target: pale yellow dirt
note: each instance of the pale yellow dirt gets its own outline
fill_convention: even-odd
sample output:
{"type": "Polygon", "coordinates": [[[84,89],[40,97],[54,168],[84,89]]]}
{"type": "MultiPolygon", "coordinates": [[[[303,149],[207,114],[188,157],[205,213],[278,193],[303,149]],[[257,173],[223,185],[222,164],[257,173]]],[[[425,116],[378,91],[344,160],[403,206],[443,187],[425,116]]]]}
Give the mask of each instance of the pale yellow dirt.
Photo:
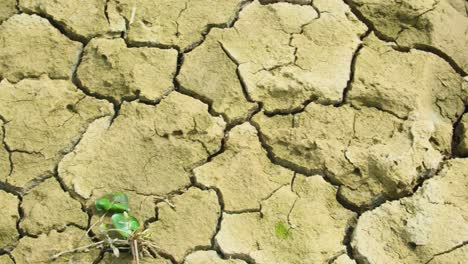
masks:
{"type": "Polygon", "coordinates": [[[52,262],[52,255],[103,239],[99,226],[89,226],[100,219],[93,202],[105,193],[124,191],[130,199],[131,214],[138,218],[149,239],[156,245],[151,255],[142,256],[141,264],[463,264],[468,260],[468,6],[465,0],[45,0],[0,0],[0,264],[114,264],[132,263],[131,253],[123,249],[117,258],[109,248],[66,254],[52,262]]]}

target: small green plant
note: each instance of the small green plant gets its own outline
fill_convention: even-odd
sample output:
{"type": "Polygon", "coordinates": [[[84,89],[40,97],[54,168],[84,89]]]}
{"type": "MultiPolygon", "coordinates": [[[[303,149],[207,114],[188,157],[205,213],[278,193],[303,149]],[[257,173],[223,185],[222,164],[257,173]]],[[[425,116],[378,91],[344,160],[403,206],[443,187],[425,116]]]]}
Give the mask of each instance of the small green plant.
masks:
{"type": "Polygon", "coordinates": [[[81,247],[65,251],[52,256],[52,259],[56,259],[63,255],[87,251],[92,248],[98,248],[111,250],[116,257],[119,257],[121,250],[130,250],[135,263],[139,264],[141,255],[146,255],[151,256],[150,250],[154,253],[160,249],[151,241],[147,230],[141,231],[141,226],[139,221],[133,216],[129,214],[130,209],[128,196],[125,193],[119,192],[104,195],[95,201],[95,207],[98,213],[102,214],[98,221],[91,225],[87,231],[86,236],[93,228],[98,227],[98,231],[100,236],[100,241],[81,247]]]}
{"type": "Polygon", "coordinates": [[[282,239],[286,239],[289,237],[290,233],[288,227],[281,221],[280,221],[275,224],[275,233],[278,238],[282,239]]]}

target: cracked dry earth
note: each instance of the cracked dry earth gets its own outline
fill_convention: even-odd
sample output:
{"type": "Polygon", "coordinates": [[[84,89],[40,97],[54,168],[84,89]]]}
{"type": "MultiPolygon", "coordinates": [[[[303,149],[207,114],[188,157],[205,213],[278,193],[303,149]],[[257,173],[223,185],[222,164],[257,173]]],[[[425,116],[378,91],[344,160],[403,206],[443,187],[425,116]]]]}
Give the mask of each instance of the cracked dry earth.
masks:
{"type": "Polygon", "coordinates": [[[159,247],[152,258],[144,258],[141,263],[172,264],[358,264],[456,264],[468,263],[468,2],[459,0],[44,0],[0,0],[0,264],[59,263],[131,263],[131,255],[125,252],[118,258],[98,249],[67,255],[51,262],[52,255],[93,241],[85,232],[96,219],[92,211],[95,199],[108,192],[123,191],[129,195],[132,214],[142,221],[159,247]]]}

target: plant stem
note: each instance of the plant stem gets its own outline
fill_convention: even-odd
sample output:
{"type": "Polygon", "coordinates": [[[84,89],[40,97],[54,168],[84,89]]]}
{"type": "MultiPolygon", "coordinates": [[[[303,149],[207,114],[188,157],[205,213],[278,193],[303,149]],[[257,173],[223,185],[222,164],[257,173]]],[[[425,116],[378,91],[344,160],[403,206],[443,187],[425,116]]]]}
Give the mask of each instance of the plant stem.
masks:
{"type": "Polygon", "coordinates": [[[134,260],[136,264],[138,264],[140,263],[139,258],[138,241],[136,239],[132,239],[131,242],[131,249],[134,260]]]}
{"type": "Polygon", "coordinates": [[[108,212],[107,210],[99,219],[99,220],[94,223],[88,228],[83,236],[80,240],[81,241],[84,237],[88,235],[91,230],[98,224],[103,222],[104,219],[108,212]]]}
{"type": "Polygon", "coordinates": [[[106,242],[104,241],[101,241],[94,243],[81,247],[80,247],[73,249],[61,252],[56,254],[51,257],[52,259],[53,260],[54,260],[62,256],[63,255],[73,253],[85,252],[87,250],[91,248],[96,247],[106,242]]]}

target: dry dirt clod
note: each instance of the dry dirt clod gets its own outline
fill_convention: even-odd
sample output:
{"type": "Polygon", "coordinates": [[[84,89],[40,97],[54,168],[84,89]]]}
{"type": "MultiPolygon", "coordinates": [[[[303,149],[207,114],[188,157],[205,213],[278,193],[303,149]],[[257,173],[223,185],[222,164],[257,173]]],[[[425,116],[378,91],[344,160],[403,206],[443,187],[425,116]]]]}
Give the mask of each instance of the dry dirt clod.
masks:
{"type": "Polygon", "coordinates": [[[89,97],[75,87],[69,80],[52,80],[44,76],[39,79],[26,79],[14,84],[2,79],[0,83],[0,114],[6,123],[4,127],[5,131],[4,142],[9,148],[13,165],[13,169],[7,179],[8,184],[20,187],[28,187],[29,183],[38,178],[52,175],[63,154],[69,152],[80,138],[87,128],[89,124],[99,117],[113,115],[112,104],[105,101],[89,97]]]}
{"type": "MultiPolygon", "coordinates": [[[[354,79],[349,95],[348,101],[355,106],[371,106],[392,113],[401,118],[423,118],[432,119],[436,128],[440,126],[444,127],[445,122],[449,127],[464,111],[468,96],[468,90],[463,89],[463,78],[455,72],[448,63],[436,55],[426,52],[415,50],[404,52],[395,50],[387,43],[377,39],[373,33],[364,41],[364,46],[356,60],[356,67],[354,79]]],[[[443,145],[448,142],[439,142],[443,145]]]]}
{"type": "Polygon", "coordinates": [[[261,5],[256,1],[244,8],[237,21],[232,28],[221,30],[214,30],[211,34],[220,41],[226,52],[235,61],[239,64],[252,63],[265,68],[277,67],[281,65],[290,63],[294,61],[294,52],[295,48],[289,45],[291,34],[301,32],[301,27],[311,22],[318,17],[313,8],[309,6],[299,6],[286,3],[279,3],[271,5],[261,5]]]}
{"type": "Polygon", "coordinates": [[[211,238],[215,235],[217,223],[221,212],[221,210],[216,193],[211,190],[203,191],[196,188],[191,188],[186,192],[179,196],[174,197],[172,201],[176,207],[172,209],[167,203],[162,203],[158,204],[158,213],[159,219],[156,223],[151,223],[148,228],[152,235],[151,239],[164,251],[174,257],[175,261],[182,262],[185,256],[196,248],[207,248],[211,246],[211,238]]]}
{"type": "Polygon", "coordinates": [[[21,206],[24,214],[20,226],[27,234],[34,235],[38,235],[42,233],[47,233],[53,229],[62,230],[68,225],[73,224],[85,228],[88,223],[88,217],[86,213],[81,210],[81,204],[77,201],[71,198],[68,193],[64,192],[55,178],[49,178],[24,196],[21,206]]]}
{"type": "Polygon", "coordinates": [[[59,174],[67,186],[71,188],[79,195],[91,202],[105,193],[124,190],[136,193],[143,196],[164,195],[180,189],[190,185],[190,170],[206,161],[208,157],[219,150],[225,124],[221,117],[212,117],[208,112],[208,106],[188,96],[173,92],[156,106],[147,105],[136,102],[124,103],[113,122],[107,118],[100,119],[91,125],[74,151],[65,157],[59,165],[59,174]]]}
{"type": "MultiPolygon", "coordinates": [[[[197,48],[184,56],[184,62],[177,77],[182,89],[188,93],[209,101],[214,111],[224,115],[229,123],[246,120],[250,114],[258,107],[257,104],[249,102],[244,96],[241,83],[236,72],[237,66],[226,54],[223,50],[221,45],[213,34],[208,35],[205,41],[197,48]]],[[[218,32],[215,29],[210,32],[218,32]]]]}
{"type": "MultiPolygon", "coordinates": [[[[373,207],[385,200],[400,197],[411,192],[418,179],[436,171],[443,157],[440,152],[431,145],[430,139],[434,134],[433,125],[430,120],[403,121],[390,114],[371,108],[364,108],[357,110],[347,105],[341,107],[325,106],[312,103],[306,107],[304,112],[294,115],[268,117],[262,114],[256,115],[253,120],[258,126],[266,144],[271,150],[273,157],[277,162],[308,174],[319,173],[328,177],[335,183],[341,185],[339,195],[344,201],[357,208],[364,209],[373,207]]],[[[443,132],[451,135],[451,126],[443,132]]]]}
{"type": "Polygon", "coordinates": [[[115,35],[125,31],[125,22],[122,17],[118,20],[107,19],[111,10],[107,6],[107,15],[106,12],[106,0],[82,0],[78,1],[60,0],[19,0],[19,7],[24,11],[30,13],[35,13],[43,16],[52,18],[58,24],[65,29],[65,31],[73,36],[84,39],[90,39],[97,36],[110,35],[115,35]]]}
{"type": "Polygon", "coordinates": [[[231,259],[223,259],[214,251],[196,251],[189,255],[185,258],[184,264],[204,264],[208,263],[213,264],[245,264],[247,263],[241,260],[231,259]]]}
{"type": "Polygon", "coordinates": [[[14,264],[13,260],[7,255],[3,255],[1,256],[0,257],[0,263],[5,264],[14,264]]]}
{"type": "Polygon", "coordinates": [[[13,195],[0,190],[1,215],[0,220],[0,249],[7,248],[5,247],[11,246],[18,240],[19,236],[16,224],[20,217],[18,210],[19,201],[17,197],[13,195]]]}
{"type": "Polygon", "coordinates": [[[0,42],[3,46],[0,50],[0,76],[13,82],[17,82],[24,78],[33,77],[38,77],[45,74],[52,78],[59,79],[70,79],[72,75],[72,68],[77,62],[82,48],[82,44],[78,42],[72,41],[63,35],[45,19],[35,15],[19,14],[11,17],[0,25],[0,42]]]}
{"type": "Polygon", "coordinates": [[[232,28],[220,30],[216,29],[211,30],[204,43],[193,51],[187,54],[178,79],[183,89],[207,99],[211,102],[214,110],[227,116],[229,122],[244,120],[256,108],[256,104],[247,101],[242,87],[247,80],[241,72],[244,63],[250,62],[267,67],[290,63],[294,60],[294,47],[288,46],[292,32],[300,32],[302,26],[316,17],[316,13],[310,6],[306,7],[293,6],[283,3],[267,6],[254,2],[243,9],[239,16],[239,19],[232,28]],[[199,71],[200,67],[205,67],[206,71],[199,71]]]}
{"type": "Polygon", "coordinates": [[[82,61],[77,71],[77,76],[81,84],[93,94],[111,98],[119,103],[124,99],[139,98],[146,101],[154,102],[159,100],[173,89],[173,78],[176,72],[177,56],[177,51],[172,49],[167,50],[163,50],[156,48],[127,48],[123,39],[109,39],[95,38],[86,46],[82,61]]]}
{"type": "Polygon", "coordinates": [[[194,173],[198,182],[208,187],[214,187],[219,189],[222,195],[226,211],[236,211],[259,210],[261,201],[266,198],[277,189],[290,183],[293,176],[294,172],[277,165],[272,164],[268,158],[265,150],[263,150],[258,138],[256,129],[248,123],[237,126],[230,131],[224,152],[208,163],[195,169],[194,173]]]}
{"type": "Polygon", "coordinates": [[[343,93],[350,76],[352,58],[361,41],[359,37],[365,33],[366,27],[353,15],[345,4],[339,1],[333,1],[334,5],[318,2],[317,6],[326,12],[320,16],[311,5],[292,5],[288,3],[276,3],[269,5],[262,5],[256,1],[243,10],[233,28],[222,30],[212,30],[202,46],[187,55],[178,78],[183,88],[212,102],[214,110],[222,113],[232,120],[237,120],[252,111],[253,104],[245,102],[240,85],[244,86],[249,100],[263,103],[264,109],[269,112],[288,112],[299,109],[309,100],[315,99],[324,104],[334,104],[343,101],[343,93]],[[200,66],[207,67],[207,71],[199,71],[200,66]],[[233,64],[237,64],[237,74],[233,64]],[[238,98],[244,103],[239,105],[238,98]]]}
{"type": "Polygon", "coordinates": [[[411,197],[387,203],[372,211],[368,211],[361,216],[354,233],[352,242],[355,252],[355,256],[365,263],[409,263],[420,264],[427,263],[463,263],[468,257],[468,252],[465,245],[468,240],[468,176],[467,171],[468,159],[454,159],[447,162],[440,174],[425,182],[423,186],[411,197]]]}
{"type": "Polygon", "coordinates": [[[335,199],[336,189],[325,181],[320,176],[306,177],[297,175],[292,191],[290,186],[283,187],[262,203],[262,213],[224,214],[220,230],[215,239],[221,250],[226,256],[247,255],[253,259],[254,263],[262,264],[291,263],[324,263],[346,248],[342,243],[344,238],[346,229],[356,214],[342,207],[335,199]]]}
{"type": "Polygon", "coordinates": [[[136,2],[132,0],[110,0],[111,3],[115,2],[116,7],[120,14],[129,22],[127,34],[128,39],[131,43],[142,44],[168,46],[175,46],[183,50],[190,48],[203,39],[203,35],[212,25],[226,26],[234,20],[243,2],[240,0],[189,0],[178,1],[166,0],[156,2],[151,0],[144,0],[136,2]]]}
{"type": "Polygon", "coordinates": [[[359,11],[362,15],[372,23],[377,31],[386,37],[396,41],[398,45],[406,47],[420,47],[423,49],[437,50],[443,52],[458,65],[465,73],[468,72],[468,54],[465,49],[468,45],[468,18],[466,9],[462,7],[462,1],[456,0],[393,0],[389,1],[385,0],[349,0],[359,11]]]}
{"type": "Polygon", "coordinates": [[[0,22],[7,19],[11,16],[17,13],[16,7],[17,1],[15,0],[3,0],[1,4],[0,5],[0,22]]]}
{"type": "MultiPolygon", "coordinates": [[[[256,85],[261,79],[264,83],[268,81],[264,74],[268,75],[269,71],[275,68],[280,69],[284,66],[294,64],[296,47],[291,44],[292,35],[301,33],[302,27],[317,18],[315,10],[310,6],[298,6],[285,3],[280,3],[269,5],[262,5],[257,2],[255,2],[245,8],[241,14],[239,19],[232,29],[220,31],[213,31],[212,37],[218,39],[224,51],[234,61],[238,64],[238,72],[240,80],[244,83],[247,94],[255,101],[264,101],[264,107],[268,110],[274,108],[263,94],[275,94],[275,91],[271,91],[261,83],[256,85]]],[[[277,103],[286,104],[297,98],[293,93],[285,95],[282,101],[277,103]]],[[[276,91],[277,98],[281,91],[276,91]]]]}
{"type": "Polygon", "coordinates": [[[65,255],[52,262],[51,257],[56,253],[86,245],[93,242],[85,235],[85,231],[69,225],[64,232],[58,232],[54,230],[47,234],[40,234],[37,238],[29,237],[23,237],[18,243],[16,247],[12,252],[12,255],[17,263],[25,264],[34,263],[43,263],[66,264],[72,263],[77,264],[87,264],[92,263],[98,258],[100,250],[96,249],[93,249],[88,252],[65,255]]]}
{"type": "MultiPolygon", "coordinates": [[[[364,34],[367,28],[351,14],[350,10],[340,1],[331,1],[336,4],[332,8],[320,2],[314,3],[319,10],[327,11],[319,16],[311,6],[293,6],[282,3],[259,8],[266,17],[277,17],[278,26],[257,26],[258,33],[251,35],[258,36],[261,44],[251,46],[242,46],[235,43],[231,40],[222,40],[225,46],[241,63],[239,68],[241,76],[245,82],[247,91],[253,100],[263,102],[265,111],[270,112],[290,112],[301,108],[305,102],[313,99],[323,104],[337,104],[343,100],[343,92],[350,77],[352,59],[361,41],[360,36],[364,34]],[[275,61],[270,61],[271,54],[281,50],[286,52],[275,61]],[[267,40],[272,37],[276,39],[275,43],[282,47],[275,47],[267,40]],[[289,18],[295,17],[296,21],[289,18]],[[262,57],[263,52],[266,56],[262,57]],[[277,29],[282,27],[281,31],[277,29]]],[[[252,30],[248,23],[252,23],[248,18],[254,21],[269,21],[265,18],[258,20],[258,11],[250,13],[246,10],[244,16],[247,17],[245,25],[241,17],[235,28],[250,37],[252,30]]],[[[246,37],[241,35],[240,41],[246,37]]]]}

